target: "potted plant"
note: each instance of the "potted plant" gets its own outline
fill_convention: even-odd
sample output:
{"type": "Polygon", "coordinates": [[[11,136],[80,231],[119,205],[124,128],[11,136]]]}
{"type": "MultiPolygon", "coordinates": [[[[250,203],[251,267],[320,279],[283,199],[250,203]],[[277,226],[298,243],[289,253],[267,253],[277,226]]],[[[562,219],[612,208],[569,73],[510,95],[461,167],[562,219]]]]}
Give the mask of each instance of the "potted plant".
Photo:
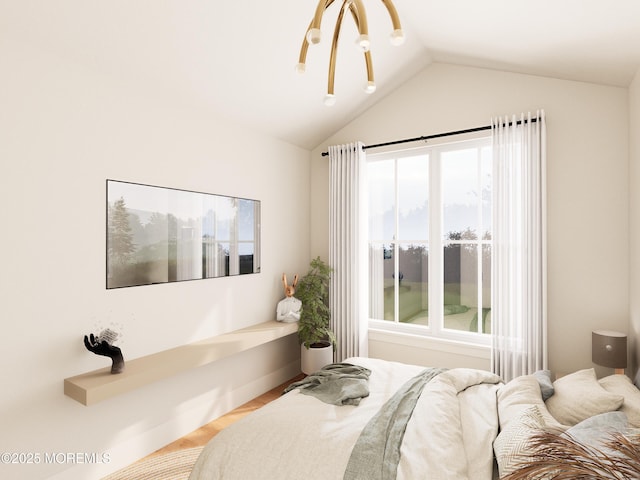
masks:
{"type": "Polygon", "coordinates": [[[310,262],[310,268],[308,272],[299,282],[296,288],[296,297],[300,300],[302,305],[298,331],[298,335],[301,346],[301,353],[302,371],[307,374],[312,373],[332,362],[336,341],[335,333],[330,328],[331,313],[328,304],[330,275],[333,269],[318,257],[317,257],[310,262]]]}

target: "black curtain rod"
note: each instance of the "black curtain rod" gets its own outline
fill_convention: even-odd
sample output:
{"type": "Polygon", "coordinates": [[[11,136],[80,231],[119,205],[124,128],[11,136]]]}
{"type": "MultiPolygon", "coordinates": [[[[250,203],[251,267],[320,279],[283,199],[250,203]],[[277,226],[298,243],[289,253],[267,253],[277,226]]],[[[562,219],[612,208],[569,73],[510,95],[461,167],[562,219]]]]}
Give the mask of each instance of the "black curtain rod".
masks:
{"type": "MultiPolygon", "coordinates": [[[[490,125],[467,129],[442,133],[399,140],[376,144],[363,146],[364,150],[371,148],[375,148],[400,144],[421,141],[426,141],[431,139],[477,132],[482,131],[489,130],[493,127],[490,125]]],[[[523,124],[522,120],[516,121],[516,125],[523,124]]],[[[329,152],[322,152],[322,156],[328,156],[329,152]]],[[[531,118],[532,123],[537,121],[537,118],[531,118]]],[[[514,123],[509,122],[509,127],[514,123]]]]}

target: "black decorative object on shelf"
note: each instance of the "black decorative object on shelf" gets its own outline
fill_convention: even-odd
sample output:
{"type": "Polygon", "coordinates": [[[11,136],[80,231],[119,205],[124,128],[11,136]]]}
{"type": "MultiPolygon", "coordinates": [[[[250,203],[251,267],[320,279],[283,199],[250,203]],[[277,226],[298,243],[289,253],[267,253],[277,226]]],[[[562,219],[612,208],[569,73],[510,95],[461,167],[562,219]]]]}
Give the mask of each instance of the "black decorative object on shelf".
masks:
{"type": "Polygon", "coordinates": [[[111,374],[117,374],[123,372],[125,367],[125,364],[121,349],[110,342],[112,342],[111,338],[116,338],[117,334],[107,329],[97,337],[92,334],[84,336],[84,344],[87,349],[97,355],[106,356],[112,358],[112,363],[111,374]]]}

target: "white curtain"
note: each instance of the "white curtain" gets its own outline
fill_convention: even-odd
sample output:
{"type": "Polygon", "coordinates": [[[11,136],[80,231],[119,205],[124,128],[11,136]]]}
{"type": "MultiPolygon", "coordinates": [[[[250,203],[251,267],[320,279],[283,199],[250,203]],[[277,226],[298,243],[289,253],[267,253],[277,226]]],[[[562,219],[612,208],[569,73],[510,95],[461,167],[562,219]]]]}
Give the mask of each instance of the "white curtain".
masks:
{"type": "Polygon", "coordinates": [[[492,296],[492,370],[506,381],[547,367],[546,268],[546,131],[544,111],[540,111],[535,115],[525,115],[492,119],[493,153],[493,213],[492,296]]]}
{"type": "Polygon", "coordinates": [[[330,286],[330,307],[332,315],[332,327],[337,337],[336,361],[341,361],[350,356],[367,356],[368,352],[366,296],[366,278],[367,258],[366,237],[366,212],[362,207],[366,205],[365,156],[362,142],[329,147],[330,173],[330,240],[329,263],[333,270],[330,286]]]}

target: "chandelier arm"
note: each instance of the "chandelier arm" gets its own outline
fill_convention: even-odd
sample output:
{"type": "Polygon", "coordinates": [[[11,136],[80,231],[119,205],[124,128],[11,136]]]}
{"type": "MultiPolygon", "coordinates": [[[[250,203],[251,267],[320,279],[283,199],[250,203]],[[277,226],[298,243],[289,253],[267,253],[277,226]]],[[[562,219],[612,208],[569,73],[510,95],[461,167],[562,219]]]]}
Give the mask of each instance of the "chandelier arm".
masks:
{"type": "Polygon", "coordinates": [[[340,33],[342,23],[344,16],[347,0],[345,0],[341,8],[338,16],[336,22],[331,49],[330,56],[330,60],[328,78],[328,82],[327,95],[334,95],[335,68],[337,53],[338,41],[340,33]]]}
{"type": "Polygon", "coordinates": [[[374,74],[372,60],[371,53],[368,49],[368,51],[364,52],[365,59],[367,72],[367,79],[369,83],[370,84],[374,84],[375,80],[374,79],[374,74]]]}
{"type": "Polygon", "coordinates": [[[308,32],[311,27],[312,23],[310,23],[309,26],[306,31],[301,45],[299,57],[299,63],[301,64],[305,64],[309,45],[309,43],[307,39],[306,32],[308,32]]]}
{"type": "Polygon", "coordinates": [[[350,9],[353,15],[356,20],[355,23],[361,37],[368,37],[368,24],[366,12],[362,0],[353,0],[350,6],[350,9]]]}
{"type": "Polygon", "coordinates": [[[396,9],[392,1],[393,0],[381,0],[387,9],[393,25],[394,30],[400,30],[402,29],[399,17],[396,9]]]}
{"type": "Polygon", "coordinates": [[[309,44],[305,36],[300,49],[299,60],[299,64],[306,64],[306,58],[308,50],[309,44]]]}
{"type": "Polygon", "coordinates": [[[311,21],[305,33],[301,47],[299,57],[299,61],[298,65],[302,67],[302,71],[304,71],[304,66],[306,63],[306,58],[309,46],[308,33],[312,28],[320,28],[322,18],[324,11],[336,0],[320,0],[317,6],[316,11],[314,17],[311,21]],[[317,27],[314,26],[316,23],[317,20],[317,27]]]}
{"type": "MultiPolygon", "coordinates": [[[[372,57],[370,50],[363,51],[365,60],[367,72],[367,79],[369,88],[375,84],[372,57]]],[[[356,27],[360,33],[362,33],[360,25],[360,21],[359,12],[352,3],[350,10],[356,27]]]]}
{"type": "Polygon", "coordinates": [[[322,19],[324,12],[335,0],[319,0],[316,9],[314,16],[311,22],[310,30],[312,29],[316,29],[320,30],[322,19]]]}
{"type": "Polygon", "coordinates": [[[316,9],[313,19],[312,19],[310,28],[315,28],[320,29],[323,14],[328,5],[327,0],[319,0],[316,9]]]}

